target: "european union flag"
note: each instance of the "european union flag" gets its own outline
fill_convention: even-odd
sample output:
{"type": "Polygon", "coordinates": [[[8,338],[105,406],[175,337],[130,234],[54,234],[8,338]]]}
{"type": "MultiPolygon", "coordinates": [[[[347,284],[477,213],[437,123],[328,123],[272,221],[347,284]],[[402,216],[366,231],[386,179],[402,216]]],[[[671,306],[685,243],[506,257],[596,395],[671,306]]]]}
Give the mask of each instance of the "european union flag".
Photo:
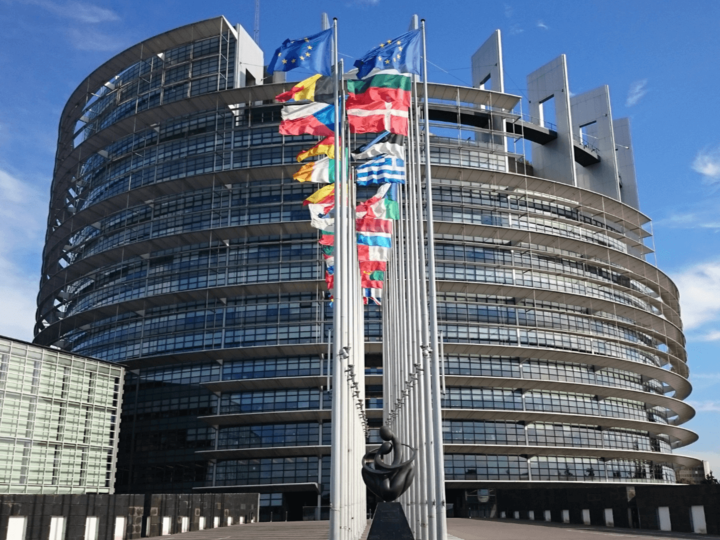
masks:
{"type": "Polygon", "coordinates": [[[421,74],[421,30],[415,30],[381,44],[368,52],[365,56],[355,62],[354,66],[358,68],[357,79],[363,79],[375,69],[382,70],[395,69],[403,73],[421,74]]]}
{"type": "Polygon", "coordinates": [[[270,75],[275,71],[288,71],[300,67],[325,75],[331,75],[331,51],[330,46],[332,42],[333,30],[332,28],[316,34],[295,40],[286,39],[283,43],[275,52],[268,66],[268,74],[270,75]]]}

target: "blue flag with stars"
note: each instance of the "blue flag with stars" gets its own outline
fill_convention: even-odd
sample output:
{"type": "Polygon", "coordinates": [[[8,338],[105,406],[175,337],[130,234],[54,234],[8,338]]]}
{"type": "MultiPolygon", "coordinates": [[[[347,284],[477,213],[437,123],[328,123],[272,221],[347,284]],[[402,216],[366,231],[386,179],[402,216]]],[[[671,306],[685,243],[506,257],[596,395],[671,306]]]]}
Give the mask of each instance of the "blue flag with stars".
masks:
{"type": "Polygon", "coordinates": [[[332,28],[313,35],[294,40],[286,39],[283,43],[275,52],[268,66],[268,76],[275,71],[288,71],[300,67],[307,69],[313,72],[328,76],[332,74],[331,61],[331,46],[333,34],[332,28]]]}
{"type": "Polygon", "coordinates": [[[362,80],[374,70],[395,69],[402,73],[421,74],[421,30],[415,30],[383,43],[371,50],[353,64],[358,68],[357,78],[362,80]]]}

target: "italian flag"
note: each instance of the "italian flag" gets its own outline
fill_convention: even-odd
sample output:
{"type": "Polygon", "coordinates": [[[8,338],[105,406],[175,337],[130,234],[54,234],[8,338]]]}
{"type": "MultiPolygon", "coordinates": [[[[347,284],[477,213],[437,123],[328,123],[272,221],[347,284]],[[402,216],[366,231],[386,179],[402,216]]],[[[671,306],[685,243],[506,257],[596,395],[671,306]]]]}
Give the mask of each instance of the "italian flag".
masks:
{"type": "Polygon", "coordinates": [[[351,133],[379,133],[385,131],[396,134],[408,135],[408,111],[411,99],[411,79],[409,75],[401,74],[394,70],[380,71],[369,79],[354,81],[348,81],[348,96],[346,104],[349,125],[351,133]]]}

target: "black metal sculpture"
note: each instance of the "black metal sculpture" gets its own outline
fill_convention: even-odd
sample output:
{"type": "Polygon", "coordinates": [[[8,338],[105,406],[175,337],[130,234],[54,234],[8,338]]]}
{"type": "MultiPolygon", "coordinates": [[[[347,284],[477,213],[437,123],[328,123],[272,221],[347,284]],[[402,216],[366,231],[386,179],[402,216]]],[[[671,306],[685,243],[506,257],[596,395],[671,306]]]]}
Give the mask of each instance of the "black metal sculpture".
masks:
{"type": "Polygon", "coordinates": [[[413,465],[416,455],[416,450],[405,444],[401,443],[387,426],[383,426],[380,430],[380,437],[384,441],[380,447],[364,455],[363,462],[362,477],[369,490],[385,502],[390,502],[395,500],[407,490],[412,483],[415,475],[415,470],[413,465]],[[394,453],[392,464],[388,465],[383,461],[383,457],[391,452],[394,453]],[[408,448],[411,452],[410,458],[403,462],[403,446],[408,448]],[[367,460],[372,460],[373,468],[368,465],[367,460]]]}

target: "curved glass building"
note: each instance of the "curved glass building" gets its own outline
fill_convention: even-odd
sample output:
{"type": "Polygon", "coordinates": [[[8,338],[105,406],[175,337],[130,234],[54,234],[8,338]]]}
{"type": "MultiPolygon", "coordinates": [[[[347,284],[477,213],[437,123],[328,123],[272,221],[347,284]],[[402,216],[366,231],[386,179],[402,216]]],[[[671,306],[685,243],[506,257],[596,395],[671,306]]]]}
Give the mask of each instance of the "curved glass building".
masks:
{"type": "MultiPolygon", "coordinates": [[[[318,238],[301,203],[315,188],[292,181],[298,151],[313,145],[316,138],[279,136],[280,106],[272,98],[292,85],[264,80],[262,53],[243,29],[219,17],[172,30],[131,47],[93,71],[71,96],[61,116],[37,314],[36,343],[123,364],[127,368],[116,492],[260,491],[266,515],[276,510],[298,519],[309,508],[327,505],[331,414],[325,361],[332,320],[318,238]]],[[[649,218],[639,211],[628,121],[612,119],[608,87],[570,98],[565,57],[560,57],[528,76],[528,104],[504,91],[499,31],[472,58],[474,87],[429,84],[439,321],[444,343],[444,440],[449,503],[478,488],[534,483],[675,482],[678,471],[701,463],[678,450],[698,438],[682,426],[695,412],[684,400],[691,393],[676,286],[649,259],[649,218]]],[[[382,417],[382,311],[378,306],[365,307],[367,416],[379,427],[382,417]]]]}

